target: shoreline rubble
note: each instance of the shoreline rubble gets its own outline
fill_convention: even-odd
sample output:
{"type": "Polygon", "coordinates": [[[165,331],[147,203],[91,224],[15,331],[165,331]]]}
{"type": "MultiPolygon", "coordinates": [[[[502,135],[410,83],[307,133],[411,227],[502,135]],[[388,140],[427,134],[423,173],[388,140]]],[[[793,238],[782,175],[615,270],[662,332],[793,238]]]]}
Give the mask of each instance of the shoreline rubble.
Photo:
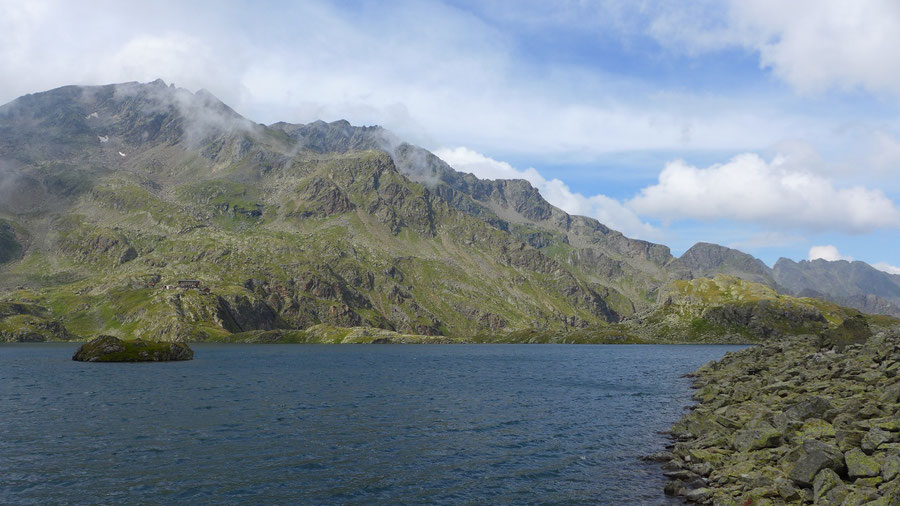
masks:
{"type": "Polygon", "coordinates": [[[647,460],[662,461],[663,474],[669,479],[664,492],[690,503],[724,505],[805,504],[900,505],[900,328],[877,333],[860,343],[850,344],[822,336],[808,335],[765,344],[726,354],[720,361],[708,363],[692,374],[695,404],[669,432],[673,442],[667,451],[648,456],[647,460]]]}

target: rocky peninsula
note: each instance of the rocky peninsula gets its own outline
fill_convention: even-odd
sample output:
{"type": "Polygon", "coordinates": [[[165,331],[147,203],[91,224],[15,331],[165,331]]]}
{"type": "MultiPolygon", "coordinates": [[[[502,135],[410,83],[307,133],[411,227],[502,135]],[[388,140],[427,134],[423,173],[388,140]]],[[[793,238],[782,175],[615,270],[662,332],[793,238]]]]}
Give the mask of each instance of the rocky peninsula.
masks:
{"type": "Polygon", "coordinates": [[[73,356],[73,360],[88,362],[153,362],[193,360],[194,351],[184,342],[153,342],[141,340],[123,340],[107,335],[102,335],[82,345],[73,356]]]}
{"type": "Polygon", "coordinates": [[[900,505],[900,340],[900,329],[882,330],[867,339],[848,340],[840,333],[795,337],[726,354],[721,360],[707,364],[693,374],[697,405],[672,428],[672,451],[657,455],[669,480],[665,492],[695,503],[725,505],[793,504],[900,505]]]}

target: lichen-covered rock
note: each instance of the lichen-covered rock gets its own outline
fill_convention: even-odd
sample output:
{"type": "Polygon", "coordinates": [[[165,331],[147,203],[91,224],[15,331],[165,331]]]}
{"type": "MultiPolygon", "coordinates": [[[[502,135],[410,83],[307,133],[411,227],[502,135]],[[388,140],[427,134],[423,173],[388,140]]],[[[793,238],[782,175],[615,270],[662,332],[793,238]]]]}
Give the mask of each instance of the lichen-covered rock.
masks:
{"type": "Polygon", "coordinates": [[[149,362],[193,360],[193,350],[186,344],[182,342],[151,342],[140,340],[125,341],[109,335],[102,335],[82,345],[73,356],[73,360],[88,362],[149,362]]]}
{"type": "Polygon", "coordinates": [[[885,482],[890,481],[899,476],[900,476],[900,452],[893,452],[885,455],[881,465],[882,471],[882,477],[885,482]]]}
{"type": "Polygon", "coordinates": [[[859,506],[869,504],[870,502],[879,498],[878,491],[874,488],[857,485],[855,489],[849,491],[849,492],[842,502],[842,506],[859,506]]]}
{"type": "MultiPolygon", "coordinates": [[[[881,419],[877,420],[874,424],[877,428],[890,432],[900,432],[900,417],[891,417],[893,418],[881,419]]],[[[895,438],[895,435],[890,437],[895,438]]]]}
{"type": "Polygon", "coordinates": [[[849,478],[872,477],[880,475],[881,471],[881,466],[875,459],[866,455],[859,447],[846,452],[844,456],[849,478]]]}
{"type": "Polygon", "coordinates": [[[743,452],[761,449],[778,447],[781,441],[781,433],[774,428],[764,428],[760,429],[754,429],[736,432],[733,439],[733,447],[738,450],[743,452]]]}
{"type": "Polygon", "coordinates": [[[812,439],[821,440],[833,438],[836,436],[836,432],[833,426],[826,421],[816,418],[810,418],[805,421],[798,433],[798,437],[803,440],[812,439]]]}
{"type": "Polygon", "coordinates": [[[879,488],[879,497],[869,503],[865,506],[896,506],[900,505],[900,479],[896,479],[891,482],[886,484],[879,488]]]}
{"type": "Polygon", "coordinates": [[[890,404],[897,403],[900,398],[900,383],[896,383],[892,385],[885,388],[882,394],[879,398],[879,401],[884,404],[890,404]]]}

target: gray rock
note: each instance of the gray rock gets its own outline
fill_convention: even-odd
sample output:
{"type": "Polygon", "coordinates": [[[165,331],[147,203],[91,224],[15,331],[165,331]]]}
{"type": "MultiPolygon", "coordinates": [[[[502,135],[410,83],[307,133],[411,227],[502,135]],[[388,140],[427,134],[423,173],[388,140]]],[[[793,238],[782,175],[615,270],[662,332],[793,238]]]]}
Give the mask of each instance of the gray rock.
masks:
{"type": "Polygon", "coordinates": [[[664,492],[666,495],[673,496],[682,495],[685,490],[684,486],[682,481],[677,480],[672,480],[667,483],[664,488],[664,492]]]}
{"type": "Polygon", "coordinates": [[[708,501],[712,496],[713,491],[708,488],[700,488],[688,491],[682,496],[689,502],[703,503],[708,501]]]}
{"type": "Polygon", "coordinates": [[[700,477],[697,474],[687,470],[677,470],[679,471],[666,472],[662,473],[669,479],[686,481],[694,480],[700,477]]]}
{"type": "Polygon", "coordinates": [[[879,491],[880,497],[872,502],[867,503],[867,506],[900,506],[900,478],[898,478],[880,488],[879,491]]]}
{"type": "Polygon", "coordinates": [[[879,498],[878,490],[866,487],[858,487],[854,490],[849,489],[849,494],[844,499],[840,506],[859,506],[871,503],[870,502],[879,498]]]}
{"type": "Polygon", "coordinates": [[[791,421],[804,421],[810,418],[816,418],[825,419],[825,414],[833,408],[830,401],[822,397],[816,396],[811,396],[784,410],[784,415],[791,421]]]}
{"type": "Polygon", "coordinates": [[[786,501],[794,501],[800,499],[800,495],[799,491],[789,479],[778,478],[775,483],[777,491],[780,497],[786,501]]]}
{"type": "Polygon", "coordinates": [[[808,487],[813,485],[816,476],[824,469],[830,469],[836,471],[842,471],[845,467],[843,453],[837,448],[824,442],[809,440],[804,442],[800,452],[799,458],[790,473],[790,478],[797,484],[808,487]]]}
{"type": "Polygon", "coordinates": [[[882,477],[886,483],[900,476],[900,453],[893,452],[886,455],[882,461],[882,477]]]}
{"type": "Polygon", "coordinates": [[[874,426],[863,438],[861,442],[861,447],[867,454],[871,454],[881,445],[892,441],[892,435],[888,432],[874,426]]]}
{"type": "Polygon", "coordinates": [[[703,477],[707,477],[711,474],[714,469],[711,463],[707,462],[702,462],[704,463],[696,464],[690,466],[691,471],[692,471],[703,477]]]}
{"type": "Polygon", "coordinates": [[[670,452],[666,451],[660,451],[652,454],[641,457],[641,460],[645,461],[654,462],[666,462],[671,460],[675,455],[670,452]]]}
{"type": "Polygon", "coordinates": [[[837,430],[835,437],[836,442],[839,449],[846,452],[854,448],[858,448],[861,444],[862,439],[867,432],[855,430],[837,430]]]}
{"type": "Polygon", "coordinates": [[[816,475],[813,486],[813,495],[815,503],[832,504],[839,504],[847,494],[846,486],[836,472],[830,468],[825,468],[816,475]]]}

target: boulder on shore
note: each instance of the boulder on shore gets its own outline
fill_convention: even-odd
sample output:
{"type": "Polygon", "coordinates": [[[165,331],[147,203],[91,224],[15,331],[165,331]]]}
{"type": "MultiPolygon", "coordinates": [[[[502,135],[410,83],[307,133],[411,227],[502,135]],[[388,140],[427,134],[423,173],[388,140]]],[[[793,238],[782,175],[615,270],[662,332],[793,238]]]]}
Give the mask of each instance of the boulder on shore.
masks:
{"type": "Polygon", "coordinates": [[[123,340],[107,335],[102,335],[82,345],[73,356],[73,360],[88,362],[149,362],[193,360],[193,350],[186,344],[182,342],[155,342],[140,340],[123,340]]]}

